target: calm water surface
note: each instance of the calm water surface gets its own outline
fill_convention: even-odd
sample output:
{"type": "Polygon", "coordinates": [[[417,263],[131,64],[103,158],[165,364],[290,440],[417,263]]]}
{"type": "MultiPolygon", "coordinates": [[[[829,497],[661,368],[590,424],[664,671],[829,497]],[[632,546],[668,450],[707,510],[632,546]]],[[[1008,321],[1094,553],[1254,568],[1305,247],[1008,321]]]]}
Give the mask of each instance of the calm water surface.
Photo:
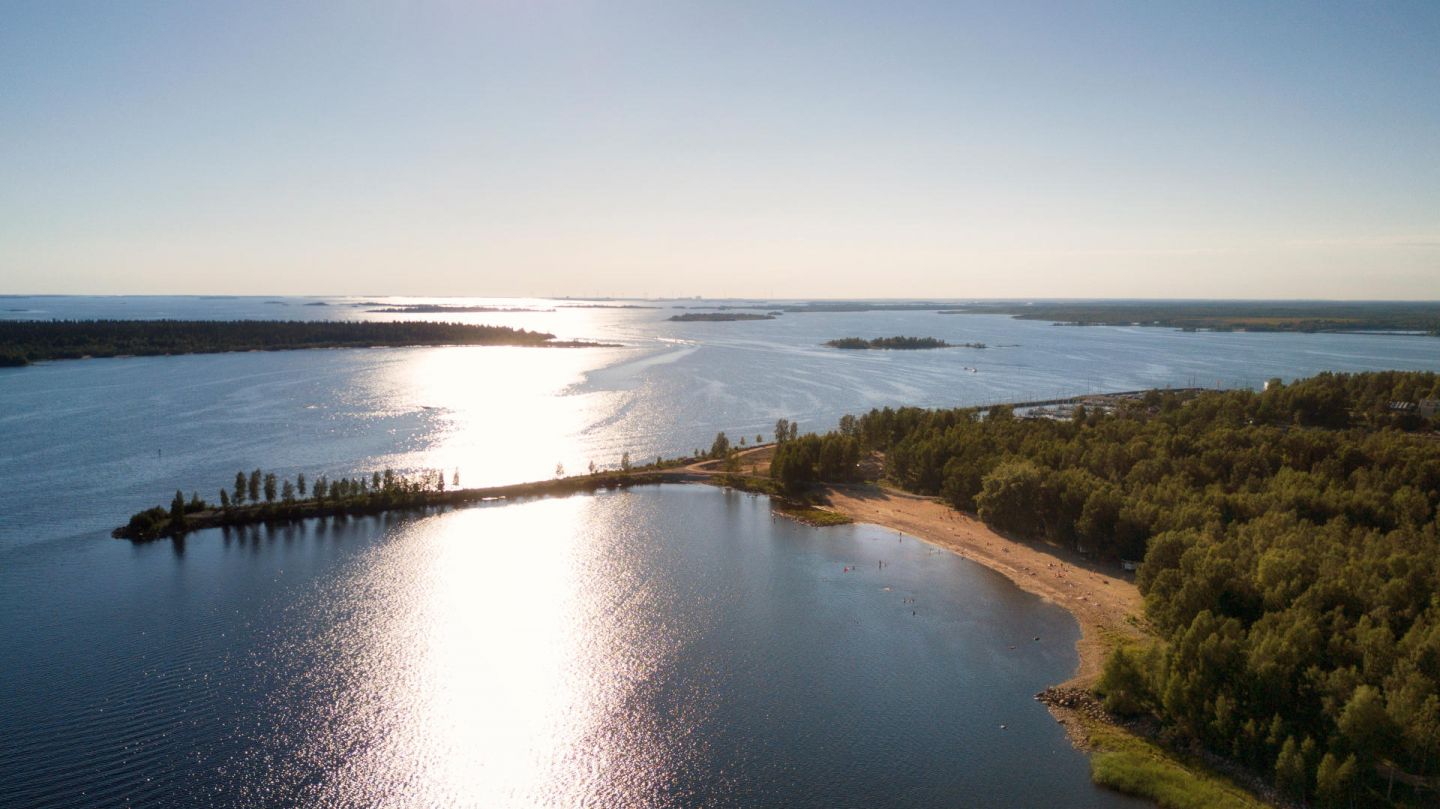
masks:
{"type": "MultiPolygon", "coordinates": [[[[1142,386],[1238,384],[1337,370],[1440,368],[1437,340],[1396,336],[1197,334],[1142,328],[1064,328],[1006,318],[907,313],[807,314],[751,323],[666,323],[672,309],[575,309],[559,301],[499,302],[554,311],[448,316],[623,343],[621,348],[574,350],[459,348],[318,351],[76,361],[0,372],[0,805],[803,805],[1112,806],[1129,802],[1089,786],[1085,763],[1030,695],[1072,671],[1074,622],[984,570],[878,528],[811,529],[772,520],[762,499],[676,487],[473,509],[417,518],[306,524],[272,531],[195,533],[182,544],[129,545],[106,537],[117,520],[182,488],[210,496],[240,468],[336,475],[385,469],[459,468],[466,486],[549,477],[559,462],[570,470],[707,446],[718,429],[752,438],[783,416],[822,430],[843,414],[886,405],[952,405],[1142,386]],[[989,343],[987,351],[839,352],[819,346],[832,337],[897,334],[989,343]]],[[[390,318],[344,301],[164,298],[4,298],[0,317],[390,318]]]]}

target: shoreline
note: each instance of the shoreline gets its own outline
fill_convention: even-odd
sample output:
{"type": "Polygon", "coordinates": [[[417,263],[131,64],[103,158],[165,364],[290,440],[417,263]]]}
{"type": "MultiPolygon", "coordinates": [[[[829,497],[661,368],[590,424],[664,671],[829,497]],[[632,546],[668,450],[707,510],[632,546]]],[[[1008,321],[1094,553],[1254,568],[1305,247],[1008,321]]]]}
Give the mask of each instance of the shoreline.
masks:
{"type": "Polygon", "coordinates": [[[1000,573],[1021,589],[1036,595],[1068,611],[1078,623],[1082,635],[1076,643],[1078,658],[1075,674],[1055,688],[1088,688],[1098,679],[1109,651],[1120,641],[1144,639],[1142,599],[1131,577],[1111,566],[1087,560],[1074,551],[1040,542],[1026,542],[1001,535],[977,519],[934,499],[864,484],[826,486],[823,491],[830,508],[854,520],[903,532],[1000,573]]]}

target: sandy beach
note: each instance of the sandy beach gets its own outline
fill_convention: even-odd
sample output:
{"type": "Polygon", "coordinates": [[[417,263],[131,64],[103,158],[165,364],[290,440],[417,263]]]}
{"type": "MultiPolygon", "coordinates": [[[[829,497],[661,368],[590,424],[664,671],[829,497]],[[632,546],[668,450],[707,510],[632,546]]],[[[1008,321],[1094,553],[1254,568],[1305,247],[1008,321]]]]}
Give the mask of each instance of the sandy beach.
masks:
{"type": "Polygon", "coordinates": [[[982,564],[1005,575],[1018,586],[1062,606],[1075,616],[1083,633],[1076,646],[1080,658],[1075,676],[1063,686],[1089,687],[1101,673],[1106,654],[1118,638],[1143,638],[1143,601],[1132,580],[1112,562],[1093,562],[1070,550],[1042,542],[1026,542],[1005,537],[969,515],[959,512],[936,500],[870,485],[827,486],[829,507],[853,519],[898,530],[982,564]]]}

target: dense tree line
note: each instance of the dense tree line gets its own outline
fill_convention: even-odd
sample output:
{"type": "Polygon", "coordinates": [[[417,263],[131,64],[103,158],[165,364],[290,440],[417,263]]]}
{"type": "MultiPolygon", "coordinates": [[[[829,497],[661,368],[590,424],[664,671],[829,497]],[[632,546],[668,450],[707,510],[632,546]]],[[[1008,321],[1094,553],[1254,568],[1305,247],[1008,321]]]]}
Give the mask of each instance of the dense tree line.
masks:
{"type": "Polygon", "coordinates": [[[23,365],[33,361],[126,355],[151,355],[315,348],[436,345],[574,346],[583,344],[554,342],[551,334],[499,326],[431,322],[271,321],[94,320],[90,321],[0,321],[0,365],[23,365]]]}
{"type": "MultiPolygon", "coordinates": [[[[946,341],[931,337],[917,337],[896,336],[869,339],[854,337],[842,338],[828,341],[825,345],[830,347],[851,350],[881,349],[890,350],[919,350],[952,347],[946,341]]],[[[976,348],[985,348],[983,343],[966,343],[963,347],[976,348]]]]}
{"type": "Polygon", "coordinates": [[[777,448],[775,475],[799,483],[826,476],[819,459],[826,443],[855,438],[863,448],[884,451],[887,475],[909,490],[938,495],[1002,530],[1074,544],[1097,554],[1142,560],[1137,579],[1158,641],[1148,648],[1120,649],[1109,662],[1099,688],[1114,711],[1156,716],[1167,732],[1271,774],[1286,794],[1332,806],[1435,801],[1440,780],[1440,446],[1432,420],[1390,411],[1389,402],[1440,397],[1440,374],[1384,372],[1354,375],[1327,374],[1260,392],[1234,391],[1185,396],[1157,393],[1108,413],[1078,411],[1072,421],[1018,418],[1009,411],[877,409],[825,437],[807,436],[777,448]]]}

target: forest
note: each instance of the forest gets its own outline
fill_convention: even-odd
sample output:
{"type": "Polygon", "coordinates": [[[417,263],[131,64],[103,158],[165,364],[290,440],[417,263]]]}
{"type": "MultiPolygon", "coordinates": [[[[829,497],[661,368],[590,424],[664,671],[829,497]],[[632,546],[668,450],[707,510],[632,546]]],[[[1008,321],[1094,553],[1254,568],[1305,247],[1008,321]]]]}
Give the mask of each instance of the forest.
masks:
{"type": "Polygon", "coordinates": [[[262,320],[216,321],[156,320],[114,320],[56,321],[0,321],[0,366],[21,366],[44,360],[131,355],[163,355],[268,350],[385,346],[482,345],[576,347],[599,344],[555,341],[552,334],[496,326],[425,322],[299,321],[262,320]]]}
{"type": "Polygon", "coordinates": [[[1173,744],[1200,746],[1269,778],[1289,799],[1327,806],[1434,805],[1440,795],[1440,444],[1436,422],[1413,405],[1440,398],[1440,374],[1382,372],[1352,375],[1326,374],[1284,385],[1274,379],[1265,390],[1150,395],[1107,411],[1078,409],[1071,421],[1020,418],[1010,411],[886,409],[843,419],[837,432],[789,439],[777,447],[771,472],[787,490],[854,475],[850,459],[867,450],[883,452],[886,476],[904,489],[937,496],[1012,535],[1069,544],[1099,557],[1140,561],[1137,577],[1154,642],[1115,650],[1096,689],[1113,713],[1156,721],[1173,744]]]}

